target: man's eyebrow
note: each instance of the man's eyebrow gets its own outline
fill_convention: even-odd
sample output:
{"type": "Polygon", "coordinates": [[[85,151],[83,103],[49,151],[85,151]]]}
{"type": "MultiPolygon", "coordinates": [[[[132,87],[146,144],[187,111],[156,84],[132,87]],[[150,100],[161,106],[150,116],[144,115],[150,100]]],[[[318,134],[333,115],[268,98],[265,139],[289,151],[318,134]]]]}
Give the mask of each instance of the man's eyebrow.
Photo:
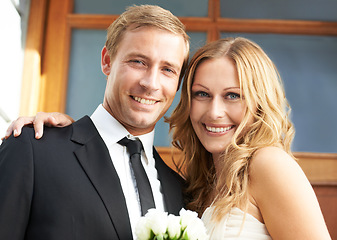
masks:
{"type": "Polygon", "coordinates": [[[150,58],[143,54],[134,52],[132,52],[128,54],[127,53],[126,58],[135,57],[139,57],[144,59],[149,60],[150,58]]]}
{"type": "Polygon", "coordinates": [[[181,68],[182,67],[178,64],[167,61],[164,61],[164,64],[173,68],[177,70],[180,70],[181,68]]]}

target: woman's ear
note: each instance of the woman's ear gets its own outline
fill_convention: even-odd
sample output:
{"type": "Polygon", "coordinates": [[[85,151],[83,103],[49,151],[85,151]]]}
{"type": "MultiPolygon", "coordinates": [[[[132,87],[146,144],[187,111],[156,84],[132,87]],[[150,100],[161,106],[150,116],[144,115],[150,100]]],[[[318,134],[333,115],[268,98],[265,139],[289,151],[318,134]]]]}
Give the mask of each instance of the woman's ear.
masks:
{"type": "Polygon", "coordinates": [[[111,59],[108,51],[106,47],[107,46],[104,46],[101,52],[101,69],[103,73],[107,76],[110,74],[111,68],[111,59]]]}

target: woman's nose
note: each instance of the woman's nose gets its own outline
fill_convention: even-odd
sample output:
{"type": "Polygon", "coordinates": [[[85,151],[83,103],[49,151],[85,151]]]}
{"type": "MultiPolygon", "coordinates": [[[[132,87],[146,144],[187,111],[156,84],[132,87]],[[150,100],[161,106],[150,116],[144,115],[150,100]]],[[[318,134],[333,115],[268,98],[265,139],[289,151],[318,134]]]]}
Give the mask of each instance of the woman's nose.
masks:
{"type": "Polygon", "coordinates": [[[214,97],[216,98],[213,98],[209,107],[209,113],[211,118],[214,119],[223,118],[225,116],[226,108],[226,107],[222,99],[219,99],[219,97],[214,97]]]}

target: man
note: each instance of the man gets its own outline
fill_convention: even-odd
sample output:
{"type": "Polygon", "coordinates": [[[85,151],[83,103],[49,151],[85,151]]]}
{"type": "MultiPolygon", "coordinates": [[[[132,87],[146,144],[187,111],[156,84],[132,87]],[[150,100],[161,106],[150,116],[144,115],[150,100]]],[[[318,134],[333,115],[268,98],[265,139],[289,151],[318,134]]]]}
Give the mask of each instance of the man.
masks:
{"type": "Polygon", "coordinates": [[[107,40],[101,54],[101,69],[108,78],[103,103],[96,110],[90,118],[86,116],[68,127],[62,128],[47,128],[41,141],[34,139],[34,131],[30,128],[24,128],[21,135],[17,138],[11,137],[4,141],[0,148],[0,239],[32,239],[36,240],[57,239],[135,239],[134,230],[143,210],[139,187],[135,174],[136,170],[131,169],[128,156],[129,150],[118,142],[124,137],[141,140],[143,147],[141,160],[152,189],[155,207],[177,215],[183,206],[182,185],[183,181],[177,174],[166,166],[153,147],[154,126],[167,111],[173,100],[188,61],[189,43],[182,23],[168,11],[156,6],[143,5],[128,8],[108,29],[107,40]]]}

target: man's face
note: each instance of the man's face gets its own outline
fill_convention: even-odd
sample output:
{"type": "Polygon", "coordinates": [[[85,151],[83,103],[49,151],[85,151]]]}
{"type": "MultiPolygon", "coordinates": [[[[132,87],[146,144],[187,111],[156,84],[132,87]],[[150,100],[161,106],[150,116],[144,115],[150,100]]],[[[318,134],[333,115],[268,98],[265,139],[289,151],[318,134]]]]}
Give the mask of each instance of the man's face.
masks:
{"type": "Polygon", "coordinates": [[[173,100],[178,87],[179,77],[186,53],[186,49],[183,37],[154,27],[142,27],[134,30],[126,31],[120,43],[116,54],[111,60],[105,46],[102,51],[102,70],[108,77],[103,105],[105,109],[121,123],[131,134],[136,135],[144,134],[152,131],[156,123],[166,112],[170,106],[173,100]]]}

